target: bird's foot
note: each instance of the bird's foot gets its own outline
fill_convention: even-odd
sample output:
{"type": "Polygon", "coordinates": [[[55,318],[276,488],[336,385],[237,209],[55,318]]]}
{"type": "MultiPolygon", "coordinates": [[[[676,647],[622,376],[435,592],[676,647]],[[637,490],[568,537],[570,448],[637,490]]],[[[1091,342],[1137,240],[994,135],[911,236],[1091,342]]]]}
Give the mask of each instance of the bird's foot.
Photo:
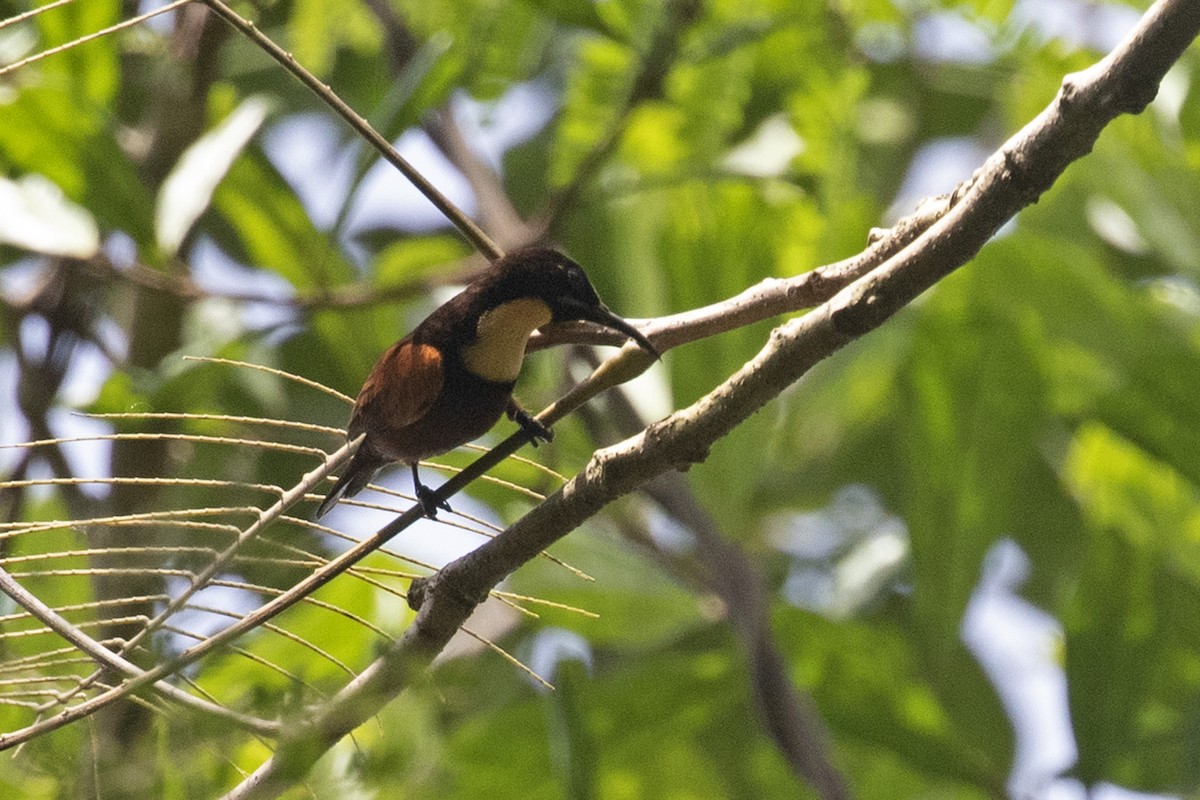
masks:
{"type": "Polygon", "coordinates": [[[554,435],[552,430],[526,411],[519,408],[512,413],[512,418],[530,438],[531,443],[535,448],[540,440],[548,442],[553,441],[554,435]]]}
{"type": "Polygon", "coordinates": [[[431,519],[437,519],[437,513],[439,509],[451,512],[453,511],[447,500],[439,498],[434,490],[422,484],[417,484],[416,489],[416,497],[424,515],[431,519]]]}

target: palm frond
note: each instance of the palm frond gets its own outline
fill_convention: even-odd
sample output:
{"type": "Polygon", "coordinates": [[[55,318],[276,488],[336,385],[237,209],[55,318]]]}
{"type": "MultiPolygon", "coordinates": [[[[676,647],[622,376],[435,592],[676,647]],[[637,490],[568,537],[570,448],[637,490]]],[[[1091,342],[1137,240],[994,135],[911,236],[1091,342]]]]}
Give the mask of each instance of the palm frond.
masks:
{"type": "MultiPolygon", "coordinates": [[[[0,589],[13,603],[0,613],[0,748],[22,744],[119,700],[129,700],[160,714],[180,709],[222,720],[254,736],[272,738],[281,732],[277,719],[296,698],[319,705],[356,677],[373,651],[394,642],[406,622],[379,616],[379,608],[403,604],[409,581],[438,567],[385,546],[365,551],[359,538],[295,512],[321,499],[320,489],[357,448],[340,429],[282,418],[167,411],[140,411],[85,415],[109,423],[185,426],[183,431],[129,431],[37,440],[7,447],[30,450],[76,443],[155,442],[187,448],[181,476],[30,478],[0,482],[0,489],[38,491],[87,486],[148,488],[161,507],[111,514],[100,499],[90,514],[0,523],[0,589]],[[284,485],[241,480],[234,476],[187,476],[188,464],[202,461],[233,470],[240,459],[288,457],[300,473],[284,485]],[[99,581],[158,586],[162,590],[105,596],[96,590],[99,581]],[[128,541],[98,546],[96,535],[128,533],[128,541]],[[220,426],[219,433],[189,433],[190,426],[220,426]],[[240,681],[217,680],[228,669],[238,670],[240,681]],[[226,498],[226,505],[211,505],[213,496],[226,498]]],[[[308,379],[263,365],[209,358],[192,360],[259,371],[349,404],[351,398],[308,379]]],[[[375,499],[347,501],[346,506],[400,513],[414,501],[409,495],[374,484],[375,499]]],[[[437,524],[483,537],[494,537],[501,527],[466,513],[442,515],[437,524]]],[[[517,613],[536,618],[528,604],[589,613],[552,601],[497,591],[492,596],[517,613]]],[[[486,636],[464,627],[462,631],[545,686],[550,684],[486,636]]],[[[543,496],[507,480],[491,477],[489,484],[516,497],[537,503],[543,496]]],[[[584,572],[546,554],[575,576],[591,580],[584,572]]],[[[545,476],[562,477],[524,458],[545,476]]],[[[430,463],[435,468],[455,473],[459,468],[430,463]]]]}

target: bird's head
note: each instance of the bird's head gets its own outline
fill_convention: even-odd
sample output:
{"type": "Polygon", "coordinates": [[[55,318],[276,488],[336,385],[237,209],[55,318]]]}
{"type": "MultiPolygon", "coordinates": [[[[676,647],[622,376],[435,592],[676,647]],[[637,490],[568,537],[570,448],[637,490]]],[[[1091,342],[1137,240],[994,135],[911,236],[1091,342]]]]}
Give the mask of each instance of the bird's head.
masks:
{"type": "Polygon", "coordinates": [[[592,322],[625,335],[657,358],[659,353],[644,335],[626,321],[608,309],[601,300],[581,266],[567,256],[547,248],[530,248],[510,253],[495,265],[497,279],[494,285],[494,302],[498,304],[510,300],[528,298],[544,301],[553,322],[582,321],[592,322]]]}

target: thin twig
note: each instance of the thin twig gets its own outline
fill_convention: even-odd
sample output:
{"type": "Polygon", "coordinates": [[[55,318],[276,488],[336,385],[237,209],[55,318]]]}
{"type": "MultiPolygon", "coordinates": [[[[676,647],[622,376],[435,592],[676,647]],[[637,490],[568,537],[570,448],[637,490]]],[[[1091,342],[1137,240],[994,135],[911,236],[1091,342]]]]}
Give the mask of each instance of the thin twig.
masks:
{"type": "Polygon", "coordinates": [[[211,421],[285,428],[293,430],[333,435],[342,438],[346,434],[343,429],[334,427],[283,419],[221,414],[212,414],[185,412],[127,412],[89,413],[79,412],[78,416],[99,420],[161,420],[184,421],[211,421]]]}
{"type": "Polygon", "coordinates": [[[551,683],[517,658],[489,639],[471,630],[464,624],[460,629],[463,633],[477,641],[500,656],[505,660],[523,672],[545,689],[551,690],[555,688],[551,683]]]}
{"type": "Polygon", "coordinates": [[[0,68],[0,77],[21,68],[51,56],[56,55],[72,48],[95,40],[127,28],[135,26],[149,19],[174,10],[193,0],[175,0],[166,5],[66,43],[40,52],[33,55],[0,68]]]}
{"type": "MultiPolygon", "coordinates": [[[[855,256],[815,268],[790,278],[768,278],[734,296],[712,304],[667,316],[644,320],[629,320],[662,352],[781,315],[809,309],[829,300],[851,283],[885,262],[914,241],[953,207],[954,197],[948,195],[927,201],[914,213],[900,220],[890,229],[873,231],[868,248],[855,256]]],[[[623,346],[628,338],[589,323],[566,323],[551,326],[535,333],[528,345],[529,352],[563,344],[581,344],[623,346]]]]}
{"type": "Polygon", "coordinates": [[[43,6],[40,6],[6,19],[0,20],[0,30],[18,24],[43,13],[68,4],[76,0],[55,0],[43,6]]]}
{"type": "Polygon", "coordinates": [[[255,363],[216,357],[189,356],[185,355],[182,360],[205,363],[235,366],[263,372],[289,380],[332,396],[351,406],[355,402],[353,398],[316,381],[278,369],[255,363]]]}
{"type": "Polygon", "coordinates": [[[492,261],[503,256],[503,251],[462,211],[395,150],[393,146],[330,88],[297,62],[295,58],[259,30],[253,23],[237,14],[220,0],[201,0],[219,16],[252,41],[277,62],[302,82],[341,117],[407,179],[443,214],[453,223],[467,240],[481,253],[492,261]]]}
{"type": "MultiPolygon", "coordinates": [[[[266,450],[272,450],[310,456],[326,456],[325,451],[319,448],[290,444],[268,440],[255,440],[238,437],[227,437],[198,434],[152,433],[119,433],[72,437],[62,437],[24,442],[0,444],[0,449],[20,449],[39,448],[73,443],[111,441],[180,441],[201,444],[213,444],[256,448],[266,450]]],[[[172,479],[144,478],[135,480],[146,482],[172,479]]]]}

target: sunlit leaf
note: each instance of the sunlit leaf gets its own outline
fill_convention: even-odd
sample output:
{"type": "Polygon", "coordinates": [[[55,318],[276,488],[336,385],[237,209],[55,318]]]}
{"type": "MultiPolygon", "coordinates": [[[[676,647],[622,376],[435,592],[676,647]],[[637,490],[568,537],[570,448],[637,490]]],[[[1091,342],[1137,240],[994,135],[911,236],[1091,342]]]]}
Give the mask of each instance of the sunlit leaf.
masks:
{"type": "Polygon", "coordinates": [[[270,103],[260,97],[251,97],[204,137],[196,141],[184,154],[163,183],[156,210],[156,234],[159,247],[169,256],[175,253],[196,222],[208,207],[216,187],[224,178],[233,162],[261,126],[270,110],[270,103]]]}
{"type": "Polygon", "coordinates": [[[95,254],[99,246],[99,233],[95,222],[86,210],[64,198],[59,188],[38,175],[28,175],[18,181],[0,180],[0,241],[38,253],[86,258],[95,254]]]}

